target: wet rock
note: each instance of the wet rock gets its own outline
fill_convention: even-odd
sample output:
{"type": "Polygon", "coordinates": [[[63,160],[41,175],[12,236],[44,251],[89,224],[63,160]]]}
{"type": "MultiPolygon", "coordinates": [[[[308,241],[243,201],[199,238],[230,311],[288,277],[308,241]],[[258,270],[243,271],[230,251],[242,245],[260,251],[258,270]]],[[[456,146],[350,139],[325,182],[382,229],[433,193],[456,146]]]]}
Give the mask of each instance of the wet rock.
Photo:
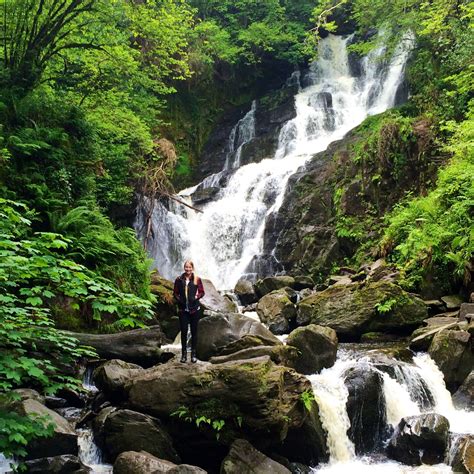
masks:
{"type": "MultiPolygon", "coordinates": [[[[266,339],[256,335],[244,335],[244,336],[226,345],[218,352],[218,356],[228,355],[243,350],[263,346],[269,346],[268,341],[266,339]]],[[[270,345],[278,344],[274,339],[274,343],[270,345]]]]}
{"type": "Polygon", "coordinates": [[[449,391],[455,391],[463,382],[468,375],[474,365],[474,356],[472,348],[472,336],[467,331],[451,330],[442,330],[435,335],[430,345],[428,352],[439,368],[443,373],[446,385],[449,391]]]}
{"type": "Polygon", "coordinates": [[[273,345],[281,343],[262,323],[238,313],[212,313],[199,321],[199,333],[206,336],[198,338],[197,351],[197,355],[200,360],[208,360],[210,356],[217,355],[227,345],[247,335],[258,336],[269,345],[273,345]]]}
{"type": "Polygon", "coordinates": [[[53,436],[46,438],[38,438],[30,442],[27,449],[27,459],[34,459],[42,457],[52,457],[65,454],[71,454],[76,456],[78,454],[77,435],[72,426],[67,420],[54,411],[48,408],[38,401],[34,399],[25,399],[25,400],[14,402],[11,407],[14,411],[23,416],[35,414],[41,416],[45,416],[49,417],[54,425],[53,436]]]}
{"type": "Polygon", "coordinates": [[[442,302],[446,305],[447,310],[452,310],[459,309],[462,303],[463,303],[463,299],[458,295],[449,295],[441,297],[442,302]]]}
{"type": "Polygon", "coordinates": [[[259,280],[255,284],[255,290],[257,294],[260,298],[273,291],[281,289],[287,287],[293,288],[295,284],[295,280],[294,277],[288,276],[275,276],[273,277],[269,277],[259,280]]]}
{"type": "Polygon", "coordinates": [[[448,442],[449,430],[449,422],[443,415],[432,413],[403,418],[400,422],[388,446],[387,453],[391,458],[409,465],[436,464],[443,461],[448,442]]]}
{"type": "Polygon", "coordinates": [[[159,420],[151,416],[130,410],[129,409],[112,411],[105,420],[103,428],[104,444],[108,458],[114,461],[119,454],[126,451],[145,451],[159,458],[162,458],[176,463],[180,462],[179,456],[173,446],[172,440],[159,420]]]}
{"type": "Polygon", "coordinates": [[[113,359],[102,364],[94,370],[93,379],[97,387],[106,394],[109,398],[116,399],[124,396],[123,388],[126,382],[135,374],[144,370],[141,366],[116,359],[113,359]]]}
{"type": "Polygon", "coordinates": [[[385,401],[383,391],[383,380],[379,372],[372,369],[368,369],[360,367],[355,367],[346,371],[344,382],[348,390],[348,399],[346,405],[348,415],[351,425],[348,431],[348,436],[354,444],[358,455],[371,452],[381,447],[382,440],[385,439],[388,432],[388,428],[385,411],[385,401]]]}
{"type": "Polygon", "coordinates": [[[206,310],[218,312],[236,312],[237,308],[234,302],[224,296],[220,294],[211,281],[206,279],[202,279],[203,284],[205,292],[205,296],[200,300],[201,306],[206,310]]]}
{"type": "MultiPolygon", "coordinates": [[[[289,428],[300,428],[307,415],[301,401],[301,393],[311,390],[310,382],[303,376],[288,368],[274,364],[269,357],[260,357],[242,361],[238,361],[219,364],[200,363],[196,364],[183,364],[171,362],[148,369],[130,381],[128,387],[128,403],[133,409],[159,417],[168,417],[180,407],[185,406],[191,417],[203,415],[224,420],[226,427],[232,427],[234,437],[238,435],[261,445],[271,445],[278,444],[285,439],[289,428]],[[241,426],[235,423],[236,417],[241,417],[241,426]]],[[[191,442],[200,442],[205,433],[200,431],[201,436],[191,442]]],[[[179,432],[173,434],[173,440],[180,436],[179,432]]],[[[222,442],[226,440],[224,431],[221,437],[222,442]]],[[[209,434],[215,439],[214,433],[209,434]]]]}
{"type": "Polygon", "coordinates": [[[250,305],[257,302],[258,298],[256,294],[252,283],[248,280],[241,278],[237,283],[234,290],[235,293],[239,299],[242,305],[250,305]]]}
{"type": "Polygon", "coordinates": [[[287,345],[292,346],[297,348],[299,352],[298,358],[296,359],[295,368],[298,372],[309,375],[319,372],[324,368],[330,367],[334,365],[336,358],[338,341],[336,333],[332,328],[312,324],[311,325],[297,329],[291,332],[287,339],[287,345]]]}
{"type": "Polygon", "coordinates": [[[219,191],[221,187],[211,186],[209,187],[201,187],[196,189],[196,191],[192,194],[192,198],[193,204],[203,204],[213,200],[219,191]]]}
{"type": "Polygon", "coordinates": [[[285,334],[289,332],[291,328],[295,326],[296,312],[296,305],[289,299],[295,296],[295,292],[291,288],[285,287],[279,290],[276,290],[266,294],[258,301],[256,309],[258,315],[263,323],[267,324],[271,332],[275,334],[285,334]]]}
{"type": "Polygon", "coordinates": [[[81,462],[78,457],[70,454],[61,455],[52,457],[47,457],[31,460],[25,463],[27,473],[50,474],[87,474],[92,473],[92,470],[81,462]]]}
{"type": "Polygon", "coordinates": [[[238,439],[232,443],[229,453],[222,463],[220,472],[223,474],[240,474],[244,473],[253,474],[265,474],[269,473],[278,474],[292,474],[287,468],[268,457],[256,449],[247,441],[243,439],[238,439]]]}
{"type": "Polygon", "coordinates": [[[392,334],[388,334],[379,332],[370,332],[362,334],[360,341],[362,343],[373,343],[394,342],[400,340],[400,336],[392,334]]]}
{"type": "Polygon", "coordinates": [[[277,364],[283,365],[287,367],[295,368],[296,361],[298,357],[298,352],[296,348],[288,345],[278,345],[274,346],[261,346],[248,348],[226,355],[210,357],[209,362],[216,364],[237,360],[244,360],[264,356],[269,356],[271,360],[277,364]]]}
{"type": "Polygon", "coordinates": [[[449,463],[454,473],[472,474],[474,471],[474,435],[462,435],[455,442],[455,446],[450,448],[450,455],[452,452],[452,455],[449,463]]]}
{"type": "Polygon", "coordinates": [[[474,370],[471,371],[457,391],[454,394],[452,398],[454,405],[459,409],[470,410],[470,411],[474,410],[474,370]]]}
{"type": "Polygon", "coordinates": [[[361,284],[354,283],[350,285],[334,286],[306,298],[299,302],[298,306],[297,325],[306,325],[312,323],[330,327],[336,331],[339,338],[343,340],[357,340],[364,332],[408,333],[422,324],[427,315],[426,307],[422,300],[406,292],[397,285],[384,281],[361,284]]]}
{"type": "Polygon", "coordinates": [[[51,396],[46,396],[45,399],[45,404],[48,408],[53,409],[63,408],[67,406],[68,404],[67,400],[63,398],[51,396]]]}
{"type": "Polygon", "coordinates": [[[83,345],[92,346],[101,358],[108,359],[117,359],[138,364],[145,367],[154,365],[160,361],[162,352],[160,347],[165,341],[164,334],[158,325],[142,329],[138,329],[112,334],[93,334],[66,332],[70,336],[76,338],[83,345]]]}

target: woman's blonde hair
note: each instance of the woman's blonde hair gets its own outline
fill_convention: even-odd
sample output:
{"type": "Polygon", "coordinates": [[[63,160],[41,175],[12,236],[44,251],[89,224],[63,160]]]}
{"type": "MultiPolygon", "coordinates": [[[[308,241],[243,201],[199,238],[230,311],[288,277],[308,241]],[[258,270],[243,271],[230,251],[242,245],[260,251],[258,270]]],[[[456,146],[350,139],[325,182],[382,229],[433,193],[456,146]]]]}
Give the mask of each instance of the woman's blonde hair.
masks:
{"type": "Polygon", "coordinates": [[[193,271],[194,278],[193,279],[195,285],[199,284],[198,283],[198,278],[196,274],[195,273],[195,267],[193,261],[189,260],[186,260],[183,265],[183,267],[187,265],[185,264],[189,264],[192,267],[193,271]]]}

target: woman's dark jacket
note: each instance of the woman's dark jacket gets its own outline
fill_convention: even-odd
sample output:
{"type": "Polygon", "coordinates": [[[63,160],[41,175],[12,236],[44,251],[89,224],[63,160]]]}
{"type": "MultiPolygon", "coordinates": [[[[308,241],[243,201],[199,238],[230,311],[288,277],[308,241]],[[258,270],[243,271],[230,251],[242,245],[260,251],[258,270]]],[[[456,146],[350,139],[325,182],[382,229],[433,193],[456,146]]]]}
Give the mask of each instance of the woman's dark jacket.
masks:
{"type": "Polygon", "coordinates": [[[185,272],[182,275],[176,278],[174,285],[174,297],[178,304],[179,309],[183,312],[187,308],[191,314],[195,313],[200,309],[199,301],[205,294],[205,293],[201,278],[198,277],[194,278],[194,273],[190,275],[190,280],[188,286],[187,300],[186,297],[186,287],[185,272]]]}

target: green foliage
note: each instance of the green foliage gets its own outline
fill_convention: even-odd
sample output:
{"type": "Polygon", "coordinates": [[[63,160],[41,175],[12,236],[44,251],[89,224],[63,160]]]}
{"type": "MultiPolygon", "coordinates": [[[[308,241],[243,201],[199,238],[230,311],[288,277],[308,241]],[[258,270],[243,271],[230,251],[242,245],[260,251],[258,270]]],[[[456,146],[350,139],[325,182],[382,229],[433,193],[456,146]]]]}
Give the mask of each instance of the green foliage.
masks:
{"type": "Polygon", "coordinates": [[[315,401],[314,393],[311,391],[306,390],[301,393],[300,398],[306,410],[309,412],[312,410],[312,406],[314,401],[315,401]]]}
{"type": "MultiPolygon", "coordinates": [[[[171,417],[176,417],[182,419],[187,422],[194,423],[199,429],[202,424],[209,426],[214,432],[217,440],[219,440],[222,431],[226,423],[224,419],[213,419],[205,415],[199,414],[185,406],[180,406],[178,409],[171,413],[171,417]]],[[[235,420],[239,427],[241,426],[242,422],[242,417],[239,417],[235,420]]]]}
{"type": "Polygon", "coordinates": [[[398,302],[396,298],[390,298],[382,302],[376,304],[375,307],[377,311],[379,314],[383,314],[391,312],[395,307],[398,303],[398,302]]]}
{"type": "Polygon", "coordinates": [[[387,218],[387,227],[381,244],[383,251],[401,268],[405,281],[405,285],[410,288],[419,288],[427,274],[432,273],[442,277],[445,290],[449,289],[449,283],[454,280],[461,281],[467,273],[468,266],[474,256],[474,234],[472,224],[472,218],[474,207],[474,155],[473,151],[474,131],[474,104],[471,104],[471,110],[467,119],[457,125],[449,124],[454,133],[447,147],[454,155],[448,166],[440,171],[436,187],[425,196],[417,197],[399,205],[387,218]]]}

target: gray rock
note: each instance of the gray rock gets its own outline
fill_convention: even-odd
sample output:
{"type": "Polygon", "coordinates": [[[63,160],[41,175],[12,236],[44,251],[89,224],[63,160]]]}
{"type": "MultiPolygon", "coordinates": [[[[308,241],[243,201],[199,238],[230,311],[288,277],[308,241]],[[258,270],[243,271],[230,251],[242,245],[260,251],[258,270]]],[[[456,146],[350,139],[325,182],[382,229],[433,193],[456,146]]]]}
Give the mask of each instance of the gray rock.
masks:
{"type": "Polygon", "coordinates": [[[12,391],[13,393],[18,395],[20,398],[20,400],[26,400],[30,399],[35,400],[42,404],[45,404],[45,397],[35,390],[34,389],[24,388],[20,388],[12,391]]]}
{"type": "Polygon", "coordinates": [[[176,464],[172,462],[158,458],[145,451],[136,452],[131,450],[120,453],[117,457],[114,463],[113,470],[113,474],[148,474],[153,473],[160,474],[169,472],[172,468],[176,467],[176,464]]]}
{"type": "Polygon", "coordinates": [[[182,464],[177,466],[176,466],[171,469],[167,472],[170,474],[205,474],[208,472],[203,469],[197,466],[195,466],[187,464],[182,464]]]}
{"type": "Polygon", "coordinates": [[[295,280],[294,277],[288,276],[275,276],[273,277],[269,277],[259,280],[255,284],[255,290],[257,294],[260,298],[273,291],[281,289],[287,287],[293,288],[295,284],[295,280]]]}
{"type": "Polygon", "coordinates": [[[221,474],[266,474],[270,473],[275,474],[292,474],[287,468],[268,457],[256,449],[247,441],[243,439],[237,439],[231,446],[229,453],[222,463],[221,468],[221,474]]]}
{"type": "Polygon", "coordinates": [[[216,364],[237,360],[244,360],[264,356],[269,356],[271,360],[277,364],[280,364],[289,367],[295,368],[295,364],[298,357],[298,352],[296,348],[288,345],[282,345],[268,346],[262,346],[246,348],[236,352],[231,353],[227,355],[215,356],[210,358],[209,362],[216,364]]]}
{"type": "Polygon", "coordinates": [[[460,386],[468,375],[474,365],[474,356],[472,348],[472,337],[470,333],[466,331],[452,330],[442,330],[435,335],[430,345],[428,352],[439,368],[443,373],[447,389],[453,392],[460,386]]]}
{"type": "Polygon", "coordinates": [[[295,363],[295,368],[298,372],[309,375],[319,372],[324,368],[330,367],[334,365],[336,358],[338,342],[336,332],[330,328],[311,324],[309,326],[298,328],[291,332],[286,341],[287,345],[297,347],[299,355],[295,363]]]}
{"type": "Polygon", "coordinates": [[[216,355],[227,345],[247,335],[258,336],[269,345],[273,345],[281,343],[262,323],[238,313],[214,313],[203,318],[199,323],[199,331],[202,336],[198,338],[197,351],[197,355],[200,360],[208,360],[211,356],[216,355]]]}
{"type": "Polygon", "coordinates": [[[27,459],[34,459],[42,457],[52,457],[65,454],[71,454],[77,456],[78,452],[77,439],[77,435],[72,426],[67,420],[54,411],[48,408],[34,399],[27,399],[14,402],[11,407],[14,411],[23,416],[35,414],[41,416],[47,416],[54,425],[54,431],[52,437],[44,438],[38,438],[29,443],[27,450],[27,459]]]}
{"type": "Polygon", "coordinates": [[[306,289],[312,289],[314,286],[314,281],[310,276],[304,275],[296,275],[298,276],[294,276],[294,284],[293,288],[298,291],[300,291],[306,289]]]}
{"type": "Polygon", "coordinates": [[[123,390],[126,381],[127,381],[135,374],[144,370],[141,366],[116,359],[113,359],[102,364],[95,369],[93,373],[93,379],[97,387],[102,391],[110,398],[120,398],[124,395],[123,390]]]}
{"type": "Polygon", "coordinates": [[[295,304],[289,298],[294,297],[295,293],[291,288],[285,287],[268,293],[259,300],[257,304],[256,310],[262,322],[268,325],[271,332],[275,334],[285,334],[289,332],[290,328],[295,326],[296,313],[297,313],[295,304]]]}
{"type": "Polygon", "coordinates": [[[387,453],[391,458],[409,465],[433,464],[437,464],[443,461],[448,442],[449,430],[449,422],[443,415],[432,413],[403,418],[400,422],[388,445],[387,453]]]}
{"type": "Polygon", "coordinates": [[[201,306],[206,310],[218,312],[224,312],[224,313],[237,311],[237,307],[232,301],[220,294],[211,281],[206,279],[202,279],[203,284],[205,292],[205,296],[200,300],[201,306]]]}
{"type": "Polygon", "coordinates": [[[92,470],[81,462],[78,457],[70,454],[56,456],[52,457],[39,458],[25,462],[27,473],[50,474],[87,474],[92,473],[92,470]]]}
{"type": "Polygon", "coordinates": [[[128,331],[111,334],[93,334],[66,332],[69,335],[79,340],[80,344],[94,347],[100,358],[109,359],[117,359],[138,364],[144,366],[151,366],[159,362],[162,354],[160,347],[165,340],[161,327],[156,325],[141,329],[136,329],[128,331]]]}
{"type": "Polygon", "coordinates": [[[459,409],[470,410],[470,411],[474,410],[474,370],[471,371],[457,391],[454,394],[452,398],[454,405],[459,409]]]}
{"type": "Polygon", "coordinates": [[[463,303],[463,299],[458,295],[449,295],[441,297],[442,302],[446,305],[447,310],[454,310],[460,308],[461,304],[463,303]]]}
{"type": "MultiPolygon", "coordinates": [[[[414,351],[428,351],[430,345],[435,335],[439,332],[443,330],[452,329],[458,328],[458,321],[451,321],[450,323],[437,325],[433,324],[420,328],[416,329],[412,334],[409,347],[414,351]]],[[[437,318],[438,322],[441,321],[437,318]]]]}
{"type": "Polygon", "coordinates": [[[255,292],[252,282],[241,277],[237,283],[234,289],[235,293],[239,299],[242,305],[247,306],[257,302],[258,298],[255,292]]]}
{"type": "Polygon", "coordinates": [[[474,320],[474,303],[462,303],[460,307],[459,315],[459,319],[462,321],[467,320],[469,319],[470,321],[474,320]]]}
{"type": "Polygon", "coordinates": [[[171,438],[164,428],[159,420],[151,416],[130,410],[129,409],[112,411],[107,417],[104,424],[103,431],[105,448],[110,459],[115,460],[120,453],[127,451],[145,451],[159,458],[162,458],[177,463],[181,462],[173,446],[171,438]]]}

